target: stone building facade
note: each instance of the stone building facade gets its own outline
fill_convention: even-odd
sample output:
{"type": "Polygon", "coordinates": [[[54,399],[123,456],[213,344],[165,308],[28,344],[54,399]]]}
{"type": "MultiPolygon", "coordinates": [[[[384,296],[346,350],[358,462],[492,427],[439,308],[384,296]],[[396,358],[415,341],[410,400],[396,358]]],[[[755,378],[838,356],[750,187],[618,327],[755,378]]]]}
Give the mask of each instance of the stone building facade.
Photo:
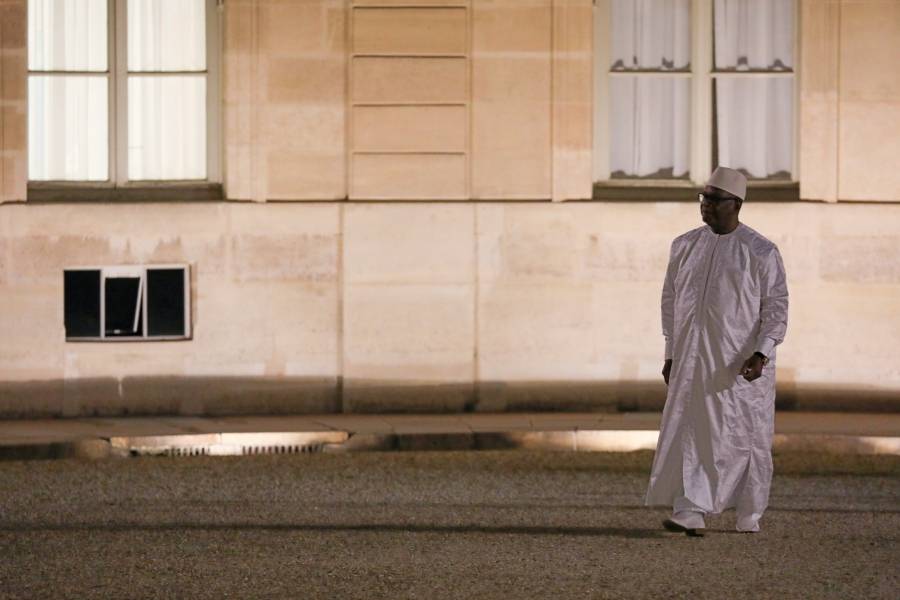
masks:
{"type": "MultiPolygon", "coordinates": [[[[0,417],[177,414],[659,409],[664,401],[659,296],[670,240],[699,223],[695,181],[666,186],[594,180],[594,121],[597,117],[595,10],[591,0],[224,0],[216,10],[221,34],[221,181],[211,181],[212,196],[174,187],[115,197],[78,189],[45,189],[28,182],[27,1],[0,1],[0,417]],[[190,264],[190,337],[185,340],[67,342],[63,316],[63,270],[84,265],[143,265],[190,264]]],[[[798,0],[797,165],[793,183],[753,185],[741,219],[780,245],[789,278],[791,309],[788,336],[779,353],[779,403],[785,408],[897,410],[900,396],[900,139],[900,4],[892,0],[798,0]]]]}

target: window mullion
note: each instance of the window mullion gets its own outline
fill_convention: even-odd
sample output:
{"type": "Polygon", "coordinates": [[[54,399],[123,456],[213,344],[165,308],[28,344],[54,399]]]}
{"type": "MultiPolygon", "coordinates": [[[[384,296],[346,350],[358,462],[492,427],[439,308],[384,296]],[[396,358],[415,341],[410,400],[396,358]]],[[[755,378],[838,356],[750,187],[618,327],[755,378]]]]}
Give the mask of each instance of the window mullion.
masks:
{"type": "Polygon", "coordinates": [[[691,55],[692,72],[691,133],[691,159],[690,178],[696,184],[703,184],[708,178],[711,171],[712,137],[712,95],[713,41],[712,0],[692,0],[691,11],[692,38],[691,55]]]}
{"type": "Polygon", "coordinates": [[[610,179],[610,107],[609,84],[611,32],[610,24],[611,16],[610,0],[599,0],[595,3],[594,14],[594,42],[596,47],[594,55],[594,119],[593,128],[594,132],[593,151],[593,181],[604,181],[610,179]]]}
{"type": "Polygon", "coordinates": [[[115,7],[114,43],[115,69],[115,101],[114,105],[115,121],[115,171],[116,175],[115,184],[120,185],[128,182],[128,112],[127,95],[128,83],[127,60],[127,0],[111,0],[115,7]]]}

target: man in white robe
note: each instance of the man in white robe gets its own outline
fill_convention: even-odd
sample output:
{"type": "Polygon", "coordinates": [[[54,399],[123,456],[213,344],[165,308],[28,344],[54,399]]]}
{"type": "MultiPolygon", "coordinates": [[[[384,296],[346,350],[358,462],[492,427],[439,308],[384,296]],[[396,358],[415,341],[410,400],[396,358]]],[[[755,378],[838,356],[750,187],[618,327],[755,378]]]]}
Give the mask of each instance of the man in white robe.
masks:
{"type": "Polygon", "coordinates": [[[746,178],[738,171],[718,166],[700,196],[701,215],[705,225],[681,235],[673,241],[662,293],[662,326],[666,342],[663,376],[669,388],[644,505],[673,507],[673,516],[662,523],[668,530],[703,536],[705,514],[717,514],[736,507],[738,532],[756,532],[767,505],[773,470],[771,452],[774,424],[776,346],[783,341],[787,326],[788,294],[783,263],[777,246],[737,219],[746,191],[746,178]]]}

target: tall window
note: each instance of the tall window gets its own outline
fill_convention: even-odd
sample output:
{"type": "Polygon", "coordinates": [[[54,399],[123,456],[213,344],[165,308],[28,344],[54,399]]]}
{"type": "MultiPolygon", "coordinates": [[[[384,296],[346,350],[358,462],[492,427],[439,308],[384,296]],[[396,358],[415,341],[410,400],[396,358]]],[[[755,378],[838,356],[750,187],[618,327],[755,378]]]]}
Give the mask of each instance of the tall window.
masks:
{"type": "Polygon", "coordinates": [[[690,0],[655,2],[625,0],[612,0],[610,39],[612,54],[609,84],[610,128],[610,169],[612,177],[684,178],[688,176],[690,157],[689,135],[690,117],[690,0]]]}
{"type": "Polygon", "coordinates": [[[794,94],[793,54],[794,38],[794,0],[716,0],[714,7],[714,120],[716,132],[714,139],[714,164],[721,164],[742,170],[748,177],[763,179],[791,179],[793,170],[794,122],[793,98],[794,94]]]}
{"type": "Polygon", "coordinates": [[[112,185],[154,181],[215,181],[219,179],[218,124],[218,26],[214,0],[29,0],[28,14],[29,40],[29,179],[35,181],[73,181],[106,182],[112,185]]]}
{"type": "Polygon", "coordinates": [[[753,180],[794,180],[795,134],[794,81],[795,0],[597,0],[595,11],[595,149],[594,174],[596,180],[640,180],[702,183],[719,163],[741,170],[753,180]]]}

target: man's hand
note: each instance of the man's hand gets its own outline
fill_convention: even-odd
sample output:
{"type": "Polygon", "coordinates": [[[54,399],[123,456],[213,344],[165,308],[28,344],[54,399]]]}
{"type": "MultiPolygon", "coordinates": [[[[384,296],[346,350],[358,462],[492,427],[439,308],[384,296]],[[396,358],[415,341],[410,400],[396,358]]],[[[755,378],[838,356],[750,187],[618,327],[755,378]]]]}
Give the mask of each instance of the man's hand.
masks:
{"type": "Polygon", "coordinates": [[[754,354],[744,362],[741,368],[741,375],[750,383],[761,376],[764,365],[764,360],[759,355],[754,354]]]}
{"type": "Polygon", "coordinates": [[[669,378],[671,370],[672,364],[672,359],[666,359],[662,371],[662,375],[667,386],[669,383],[669,378]]]}

